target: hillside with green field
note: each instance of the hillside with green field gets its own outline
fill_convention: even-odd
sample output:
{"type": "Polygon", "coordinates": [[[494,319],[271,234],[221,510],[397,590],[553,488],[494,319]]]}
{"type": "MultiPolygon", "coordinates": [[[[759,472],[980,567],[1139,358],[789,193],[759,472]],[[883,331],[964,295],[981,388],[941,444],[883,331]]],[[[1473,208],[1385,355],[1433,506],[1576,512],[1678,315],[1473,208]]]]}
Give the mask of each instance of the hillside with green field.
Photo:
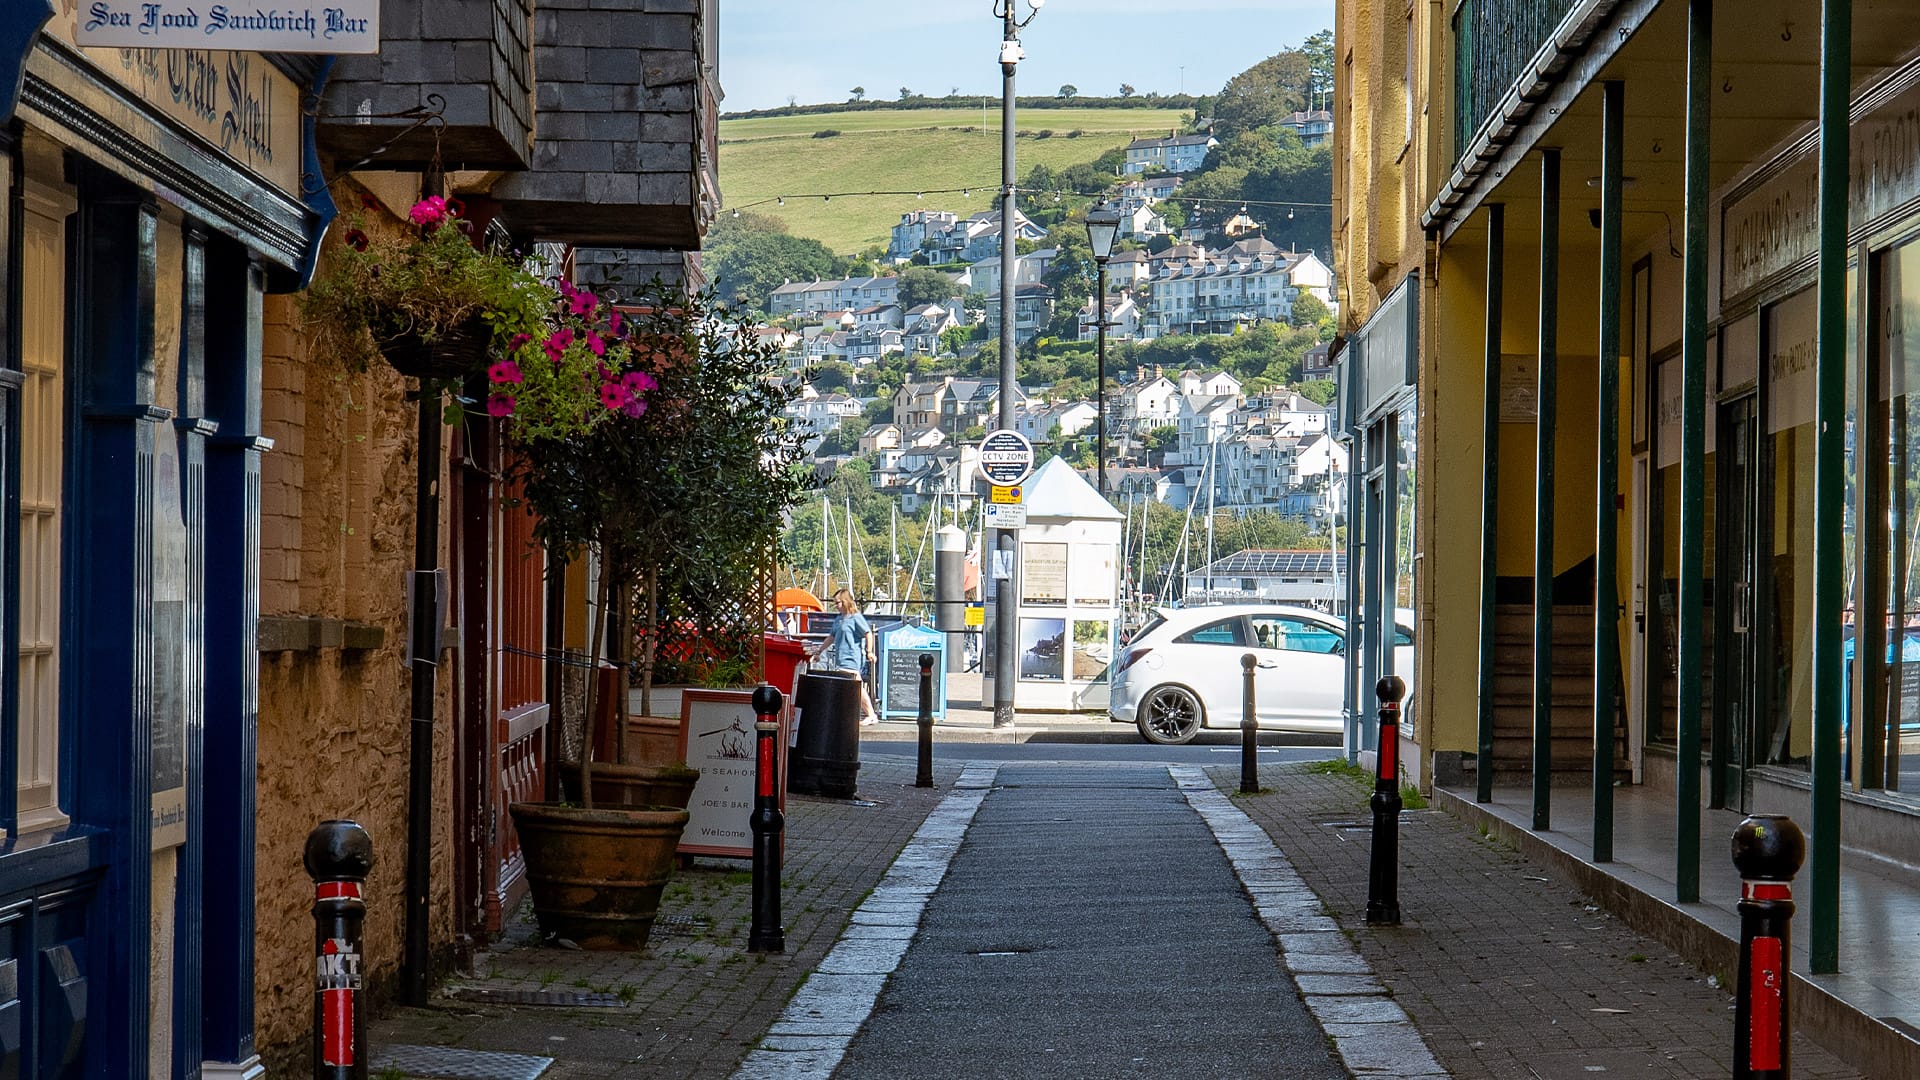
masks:
{"type": "MultiPolygon", "coordinates": [[[[988,209],[1000,176],[999,110],[933,108],[766,117],[721,121],[719,172],[726,207],[751,209],[786,223],[793,234],[818,239],[838,253],[849,254],[887,243],[889,231],[903,213],[918,208],[948,209],[963,215],[988,209]],[[917,199],[914,195],[787,199],[784,206],[768,201],[782,195],[880,190],[916,191],[973,188],[970,199],[956,193],[917,199]],[[841,134],[821,139],[815,133],[835,129],[841,134]]],[[[1180,125],[1186,113],[1175,109],[1069,109],[1025,110],[1017,119],[1016,169],[1023,177],[1035,164],[1057,169],[1088,162],[1133,138],[1161,136],[1180,125]]]]}

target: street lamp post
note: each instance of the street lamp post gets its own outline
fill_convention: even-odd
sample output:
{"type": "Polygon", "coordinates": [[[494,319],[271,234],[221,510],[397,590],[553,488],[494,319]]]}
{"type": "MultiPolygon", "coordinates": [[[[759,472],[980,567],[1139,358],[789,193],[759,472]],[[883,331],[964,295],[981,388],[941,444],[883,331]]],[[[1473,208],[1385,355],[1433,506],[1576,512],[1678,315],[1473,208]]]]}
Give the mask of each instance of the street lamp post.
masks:
{"type": "MultiPolygon", "coordinates": [[[[994,0],[994,16],[1003,20],[1003,40],[998,54],[1003,73],[1001,221],[1000,225],[1001,299],[998,426],[1005,431],[1016,428],[1013,399],[1016,385],[1016,301],[1015,94],[1015,70],[1024,55],[1018,39],[1019,31],[1036,17],[1046,0],[1027,0],[1030,10],[1025,20],[1017,17],[1018,0],[994,0]]],[[[1017,617],[1017,534],[1012,530],[996,530],[995,551],[1006,553],[1001,564],[990,571],[1006,570],[1006,576],[996,578],[996,596],[993,727],[1002,728],[1013,726],[1017,617]]]]}
{"type": "Polygon", "coordinates": [[[1096,318],[1097,396],[1097,479],[1099,493],[1104,500],[1108,493],[1106,481],[1106,376],[1105,355],[1108,320],[1106,309],[1107,287],[1106,270],[1120,223],[1120,213],[1104,200],[1087,212],[1086,227],[1092,255],[1097,267],[1097,281],[1095,303],[1096,318]]]}

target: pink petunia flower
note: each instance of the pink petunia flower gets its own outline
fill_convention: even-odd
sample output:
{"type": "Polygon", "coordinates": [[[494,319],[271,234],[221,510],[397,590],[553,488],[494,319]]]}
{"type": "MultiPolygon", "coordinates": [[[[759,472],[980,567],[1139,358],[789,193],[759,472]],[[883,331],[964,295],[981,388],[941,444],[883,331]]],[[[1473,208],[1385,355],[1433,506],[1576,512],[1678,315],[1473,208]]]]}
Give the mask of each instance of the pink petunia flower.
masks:
{"type": "Polygon", "coordinates": [[[510,341],[508,347],[508,351],[517,351],[523,346],[529,343],[532,339],[530,335],[523,333],[515,335],[510,341]]]}
{"type": "Polygon", "coordinates": [[[524,376],[517,364],[510,360],[502,360],[490,366],[488,370],[489,381],[496,384],[521,384],[524,380],[524,376]]]}
{"type": "Polygon", "coordinates": [[[625,415],[636,418],[645,415],[649,404],[643,399],[634,397],[621,410],[625,415]]]}
{"type": "Polygon", "coordinates": [[[438,224],[448,217],[448,207],[445,199],[439,196],[430,196],[421,200],[412,207],[409,214],[410,219],[414,224],[422,226],[438,224]]]}
{"type": "Polygon", "coordinates": [[[583,316],[591,316],[597,305],[597,297],[589,291],[581,290],[573,293],[570,299],[570,309],[573,314],[583,316]]]}
{"type": "Polygon", "coordinates": [[[598,333],[590,330],[585,335],[587,343],[591,351],[597,356],[604,356],[606,351],[606,342],[598,333]]]}
{"type": "Polygon", "coordinates": [[[621,383],[629,392],[637,395],[657,388],[657,381],[645,372],[631,371],[622,376],[621,383]]]}
{"type": "Polygon", "coordinates": [[[622,335],[623,317],[619,309],[611,310],[609,324],[611,332],[616,338],[622,335]]]}
{"type": "Polygon", "coordinates": [[[507,417],[513,415],[516,405],[516,399],[511,395],[497,394],[489,397],[487,403],[488,415],[494,417],[507,417]]]}
{"type": "Polygon", "coordinates": [[[632,398],[628,391],[621,385],[609,382],[601,385],[599,391],[600,400],[605,407],[611,410],[618,410],[629,404],[632,398]]]}
{"type": "Polygon", "coordinates": [[[574,335],[570,329],[563,329],[555,332],[544,342],[544,347],[550,359],[556,363],[560,362],[567,347],[571,345],[574,335]]]}

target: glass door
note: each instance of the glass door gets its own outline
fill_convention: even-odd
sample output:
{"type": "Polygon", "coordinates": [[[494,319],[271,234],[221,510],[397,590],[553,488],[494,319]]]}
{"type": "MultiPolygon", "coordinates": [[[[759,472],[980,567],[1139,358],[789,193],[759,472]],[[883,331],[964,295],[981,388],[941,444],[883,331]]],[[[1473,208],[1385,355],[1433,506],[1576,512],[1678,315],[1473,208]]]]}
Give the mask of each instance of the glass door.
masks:
{"type": "Polygon", "coordinates": [[[1748,737],[1760,713],[1755,700],[1760,687],[1758,635],[1755,609],[1759,572],[1763,562],[1759,471],[1758,404],[1755,395],[1747,395],[1721,406],[1718,489],[1721,499],[1716,518],[1717,563],[1714,640],[1725,647],[1715,649],[1712,744],[1714,761],[1719,770],[1711,785],[1711,805],[1747,810],[1744,778],[1748,760],[1748,737]]]}

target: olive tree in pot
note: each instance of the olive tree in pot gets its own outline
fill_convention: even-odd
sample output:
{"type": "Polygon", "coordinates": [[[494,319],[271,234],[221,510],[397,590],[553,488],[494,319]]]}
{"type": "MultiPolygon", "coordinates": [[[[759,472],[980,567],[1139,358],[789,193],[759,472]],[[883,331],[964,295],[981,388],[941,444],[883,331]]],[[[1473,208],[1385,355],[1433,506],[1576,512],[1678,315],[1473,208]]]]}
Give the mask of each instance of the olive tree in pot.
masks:
{"type": "MultiPolygon", "coordinates": [[[[749,516],[767,537],[797,493],[792,467],[798,451],[781,411],[791,395],[772,381],[780,357],[749,322],[713,307],[710,299],[654,282],[633,307],[610,310],[593,294],[565,286],[571,308],[590,322],[591,346],[611,358],[600,372],[598,393],[607,415],[564,437],[544,435],[530,424],[516,440],[514,469],[537,520],[535,531],[551,553],[595,552],[601,569],[593,639],[593,665],[597,669],[610,608],[621,621],[629,620],[636,582],[645,581],[651,597],[665,575],[683,572],[697,552],[711,552],[712,537],[744,536],[749,528],[731,517],[746,502],[759,507],[749,516]]],[[[684,795],[678,810],[606,804],[644,796],[662,776],[628,764],[626,723],[616,724],[613,762],[595,762],[593,682],[590,678],[577,805],[516,804],[511,808],[528,860],[529,878],[542,928],[588,947],[638,947],[648,934],[686,817],[684,795]]],[[[633,634],[613,634],[620,670],[631,668],[633,634]]],[[[641,658],[643,714],[650,705],[649,657],[641,658]]],[[[691,791],[691,771],[679,762],[666,766],[691,791]]]]}

